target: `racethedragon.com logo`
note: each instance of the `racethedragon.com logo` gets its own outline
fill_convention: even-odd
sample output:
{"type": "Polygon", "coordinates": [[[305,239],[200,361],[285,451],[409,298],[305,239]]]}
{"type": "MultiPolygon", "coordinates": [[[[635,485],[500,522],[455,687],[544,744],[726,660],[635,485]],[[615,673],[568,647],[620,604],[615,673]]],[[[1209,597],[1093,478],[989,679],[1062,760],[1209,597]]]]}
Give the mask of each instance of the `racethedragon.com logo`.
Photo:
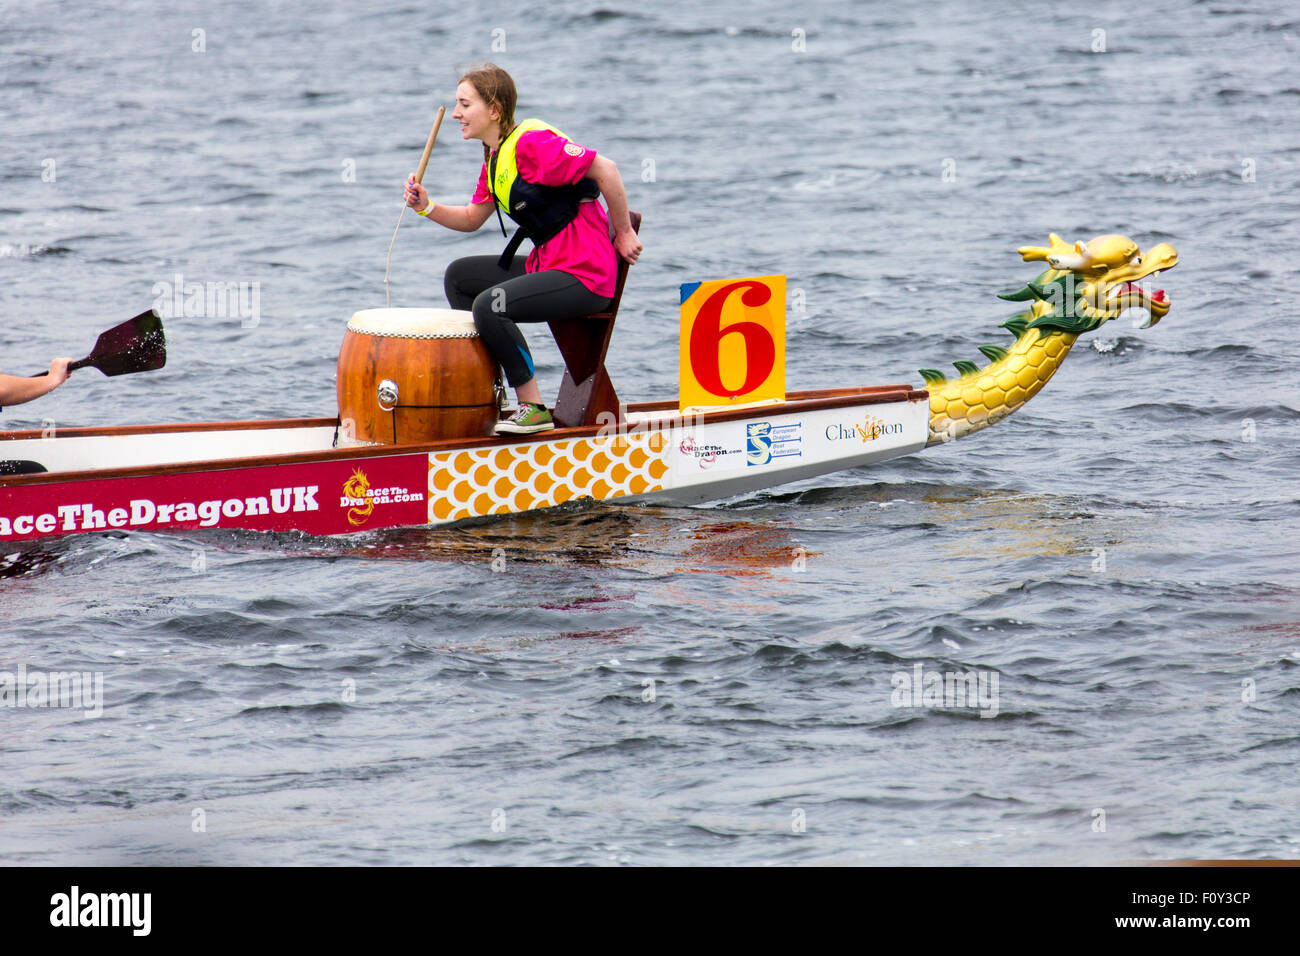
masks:
{"type": "Polygon", "coordinates": [[[401,486],[371,488],[368,476],[358,468],[343,484],[339,506],[347,509],[347,521],[354,527],[360,527],[368,521],[374,512],[376,505],[401,503],[426,500],[423,492],[412,492],[401,486]]]}

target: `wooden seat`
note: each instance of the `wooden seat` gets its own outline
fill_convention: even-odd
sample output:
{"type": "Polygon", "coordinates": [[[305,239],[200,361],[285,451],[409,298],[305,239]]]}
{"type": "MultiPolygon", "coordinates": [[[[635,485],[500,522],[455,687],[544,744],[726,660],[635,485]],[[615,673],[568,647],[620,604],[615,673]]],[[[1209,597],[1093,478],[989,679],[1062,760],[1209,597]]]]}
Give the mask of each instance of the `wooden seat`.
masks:
{"type": "MultiPolygon", "coordinates": [[[[616,422],[619,414],[619,401],[604,364],[629,267],[621,256],[617,256],[617,275],[616,288],[609,311],[580,317],[552,320],[548,324],[567,368],[553,410],[553,417],[558,427],[569,427],[599,424],[598,417],[605,412],[612,413],[616,422]]],[[[641,215],[636,212],[628,212],[633,231],[640,233],[641,215]]]]}

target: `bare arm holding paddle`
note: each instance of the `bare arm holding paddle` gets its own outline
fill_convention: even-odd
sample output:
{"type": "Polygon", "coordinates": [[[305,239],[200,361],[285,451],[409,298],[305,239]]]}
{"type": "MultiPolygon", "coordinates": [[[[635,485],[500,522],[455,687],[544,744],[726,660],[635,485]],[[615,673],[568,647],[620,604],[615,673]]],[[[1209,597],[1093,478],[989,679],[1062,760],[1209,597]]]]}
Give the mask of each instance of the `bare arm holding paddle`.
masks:
{"type": "Polygon", "coordinates": [[[22,377],[0,374],[0,407],[25,403],[45,395],[67,380],[69,373],[68,367],[74,360],[68,357],[61,357],[53,360],[47,375],[36,377],[22,377]]]}
{"type": "Polygon", "coordinates": [[[46,394],[67,380],[71,372],[88,367],[98,368],[107,377],[162,368],[166,361],[165,338],[160,318],[150,309],[100,334],[89,356],[79,360],[62,357],[53,360],[49,369],[30,377],[19,377],[0,374],[0,406],[22,404],[46,394]]]}

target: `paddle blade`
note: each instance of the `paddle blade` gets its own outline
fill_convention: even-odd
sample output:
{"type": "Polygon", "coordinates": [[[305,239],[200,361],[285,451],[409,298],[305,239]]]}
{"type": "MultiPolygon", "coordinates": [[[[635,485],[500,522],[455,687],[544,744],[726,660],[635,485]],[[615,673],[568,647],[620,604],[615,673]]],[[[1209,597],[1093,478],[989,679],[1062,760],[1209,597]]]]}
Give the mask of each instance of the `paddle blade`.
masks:
{"type": "Polygon", "coordinates": [[[165,339],[161,320],[152,309],[103,332],[99,337],[89,357],[75,364],[97,367],[106,375],[113,376],[162,368],[166,361],[165,339]]]}

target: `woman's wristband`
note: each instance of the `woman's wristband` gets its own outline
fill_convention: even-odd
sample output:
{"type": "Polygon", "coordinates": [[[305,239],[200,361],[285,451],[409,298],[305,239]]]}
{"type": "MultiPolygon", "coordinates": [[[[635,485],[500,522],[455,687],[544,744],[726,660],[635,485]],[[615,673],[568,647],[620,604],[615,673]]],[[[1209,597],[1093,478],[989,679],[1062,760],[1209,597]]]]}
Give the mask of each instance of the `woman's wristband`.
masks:
{"type": "Polygon", "coordinates": [[[417,211],[417,215],[424,217],[428,217],[435,208],[435,204],[430,199],[424,211],[417,211]]]}

